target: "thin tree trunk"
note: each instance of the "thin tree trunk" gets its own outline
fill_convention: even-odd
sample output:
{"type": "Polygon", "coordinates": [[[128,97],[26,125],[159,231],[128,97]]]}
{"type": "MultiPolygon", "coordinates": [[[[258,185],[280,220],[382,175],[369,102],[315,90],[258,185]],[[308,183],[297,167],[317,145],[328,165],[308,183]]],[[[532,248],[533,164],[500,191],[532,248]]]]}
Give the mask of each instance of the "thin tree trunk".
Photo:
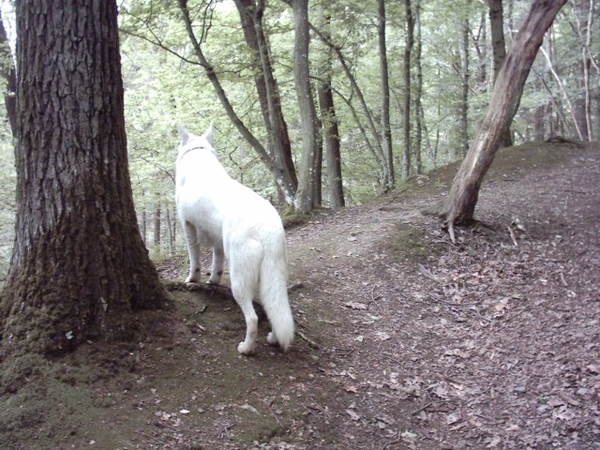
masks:
{"type": "Polygon", "coordinates": [[[160,252],[161,238],[161,212],[160,197],[158,193],[155,196],[155,201],[156,201],[154,210],[153,223],[153,243],[156,248],[156,250],[160,252]]]}
{"type": "MultiPolygon", "coordinates": [[[[488,0],[490,25],[493,56],[493,78],[495,82],[506,55],[506,49],[504,33],[504,25],[502,0],[488,0]]],[[[502,131],[500,147],[505,147],[512,146],[512,138],[510,128],[502,131]]]]}
{"type": "Polygon", "coordinates": [[[449,195],[441,208],[440,216],[445,217],[451,238],[454,242],[453,225],[458,224],[468,224],[472,222],[481,183],[499,147],[501,132],[512,120],[518,108],[524,85],[536,55],[542,43],[545,34],[561,7],[565,4],[567,0],[535,0],[508,54],[497,78],[487,110],[467,154],[456,175],[449,195]]]}
{"type": "Polygon", "coordinates": [[[235,0],[247,44],[256,54],[256,60],[255,64],[257,71],[255,82],[269,141],[269,147],[279,169],[290,182],[294,189],[297,189],[298,182],[293,160],[287,124],[284,119],[278,85],[274,75],[266,37],[265,38],[262,22],[264,11],[264,0],[260,0],[257,4],[256,0],[235,0]]]}
{"type": "Polygon", "coordinates": [[[394,188],[395,180],[393,157],[392,135],[390,121],[390,98],[389,75],[387,56],[386,31],[386,23],[385,0],[378,0],[378,40],[380,64],[382,105],[381,108],[381,125],[382,145],[385,163],[387,166],[387,178],[384,182],[384,190],[388,191],[394,188]]]}
{"type": "Polygon", "coordinates": [[[20,0],[16,5],[18,47],[17,60],[18,87],[17,192],[16,238],[7,282],[0,298],[0,328],[5,339],[0,340],[3,355],[31,352],[61,354],[90,339],[131,339],[136,329],[134,309],[162,307],[167,297],[141,239],[134,207],[128,169],[118,35],[116,1],[100,0],[64,1],[56,4],[37,0],[20,0]]]}
{"type": "MultiPolygon", "coordinates": [[[[332,85],[332,74],[333,70],[332,59],[332,49],[324,45],[323,53],[320,71],[323,75],[317,86],[323,136],[324,156],[327,172],[328,203],[330,208],[340,208],[345,206],[342,178],[340,142],[338,123],[334,101],[332,85]]],[[[325,35],[329,39],[331,17],[328,4],[321,4],[320,9],[319,25],[325,35]]]]}
{"type": "Polygon", "coordinates": [[[13,137],[17,137],[17,112],[16,97],[17,85],[15,69],[3,20],[0,11],[0,75],[7,83],[4,95],[4,100],[10,127],[13,137]]]}
{"type": "Polygon", "coordinates": [[[168,241],[168,249],[169,255],[173,255],[175,252],[174,230],[172,221],[171,212],[170,208],[166,206],[165,211],[166,216],[165,221],[167,225],[168,241]]]}
{"type": "Polygon", "coordinates": [[[420,0],[416,0],[414,6],[414,11],[416,35],[415,56],[416,77],[415,100],[415,135],[414,148],[416,173],[420,175],[423,171],[422,162],[422,142],[424,123],[424,112],[422,102],[423,83],[422,62],[422,40],[420,18],[420,0]]]}
{"type": "Polygon", "coordinates": [[[352,113],[354,119],[361,135],[364,137],[365,143],[377,162],[380,172],[380,181],[384,186],[385,180],[389,179],[388,167],[385,161],[385,157],[373,116],[365,97],[356,80],[356,79],[343,54],[340,46],[336,45],[329,37],[323,34],[321,30],[309,24],[312,31],[324,42],[329,46],[338,60],[350,84],[353,95],[355,94],[358,99],[364,117],[367,123],[367,128],[363,126],[358,114],[350,101],[345,100],[352,113]],[[375,137],[374,142],[367,135],[366,129],[370,131],[371,135],[375,137]]]}
{"type": "Polygon", "coordinates": [[[540,49],[546,60],[548,69],[553,76],[562,94],[564,100],[567,105],[568,112],[572,119],[575,130],[579,139],[583,141],[583,134],[576,116],[575,113],[575,108],[574,108],[566,90],[563,82],[557,71],[555,70],[550,52],[545,49],[542,45],[540,49]]]}
{"type": "Polygon", "coordinates": [[[144,245],[146,245],[147,241],[147,215],[145,207],[142,208],[141,217],[141,235],[144,245]]]}
{"type": "Polygon", "coordinates": [[[461,90],[460,113],[460,143],[461,157],[465,156],[469,148],[468,121],[469,97],[468,98],[469,88],[469,27],[470,27],[468,19],[464,18],[461,22],[461,32],[459,42],[459,51],[461,63],[461,90]]]}
{"type": "Polygon", "coordinates": [[[573,5],[573,14],[577,22],[577,26],[576,30],[579,35],[581,46],[581,63],[582,79],[578,80],[582,85],[582,89],[584,93],[584,98],[580,101],[576,101],[576,117],[580,124],[579,127],[582,131],[582,135],[589,141],[592,141],[593,131],[591,116],[590,70],[592,62],[591,54],[590,50],[593,19],[594,0],[586,0],[578,4],[576,1],[573,5]],[[580,15],[584,17],[584,21],[580,17],[580,15]]]}
{"type": "Polygon", "coordinates": [[[404,95],[404,122],[403,126],[404,136],[404,146],[402,172],[403,179],[407,179],[410,174],[411,162],[411,138],[410,133],[411,119],[411,70],[410,72],[412,50],[414,43],[414,21],[412,11],[411,0],[405,0],[406,27],[406,41],[404,53],[404,86],[405,90],[404,95]]]}
{"type": "Polygon", "coordinates": [[[299,171],[299,184],[294,204],[299,211],[304,214],[309,213],[315,207],[314,184],[318,181],[316,177],[317,171],[317,147],[318,143],[317,136],[317,119],[315,106],[310,83],[309,60],[309,39],[308,0],[292,0],[294,19],[295,36],[294,43],[294,78],[300,114],[303,147],[299,171]]]}
{"type": "Polygon", "coordinates": [[[192,44],[193,50],[199,62],[213,86],[216,94],[227,115],[243,137],[254,149],[263,163],[273,175],[278,186],[284,194],[286,203],[292,203],[296,194],[296,190],[294,182],[287,174],[281,171],[277,164],[254,135],[250,131],[244,124],[240,118],[236,113],[227,96],[214,69],[207,60],[202,49],[200,42],[197,38],[193,28],[189,10],[187,6],[187,0],[178,0],[179,5],[186,30],[192,44]]]}

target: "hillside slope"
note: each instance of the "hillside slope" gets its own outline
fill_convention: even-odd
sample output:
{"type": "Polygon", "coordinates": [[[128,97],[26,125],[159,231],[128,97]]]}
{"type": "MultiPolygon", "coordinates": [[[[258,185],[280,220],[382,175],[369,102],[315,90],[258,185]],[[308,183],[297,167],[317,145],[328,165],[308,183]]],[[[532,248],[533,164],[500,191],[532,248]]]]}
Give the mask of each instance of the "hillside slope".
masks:
{"type": "MultiPolygon", "coordinates": [[[[239,357],[235,348],[244,331],[243,316],[231,299],[174,289],[175,311],[145,314],[143,336],[137,344],[109,347],[95,342],[62,359],[46,363],[34,357],[12,365],[3,364],[0,403],[0,449],[55,449],[88,448],[115,449],[453,449],[600,448],[600,146],[538,143],[500,151],[481,189],[474,228],[457,230],[458,245],[451,244],[438,219],[419,212],[444,197],[457,167],[448,167],[418,178],[375,204],[315,215],[310,222],[287,230],[290,255],[290,297],[300,335],[285,355],[265,342],[268,325],[262,317],[257,356],[239,357]]],[[[163,277],[181,282],[187,266],[182,257],[160,267],[163,277]]]]}

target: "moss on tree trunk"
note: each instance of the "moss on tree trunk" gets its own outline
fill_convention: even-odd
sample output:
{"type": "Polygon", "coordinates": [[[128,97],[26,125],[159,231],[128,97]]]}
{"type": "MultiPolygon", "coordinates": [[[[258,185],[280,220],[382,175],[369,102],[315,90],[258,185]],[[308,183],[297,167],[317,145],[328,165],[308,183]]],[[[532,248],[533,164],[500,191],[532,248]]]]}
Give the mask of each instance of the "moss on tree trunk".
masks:
{"type": "Polygon", "coordinates": [[[18,78],[17,212],[15,245],[7,282],[0,298],[0,320],[3,348],[6,353],[36,351],[55,354],[76,348],[79,343],[89,339],[129,339],[136,330],[134,311],[141,308],[157,308],[165,305],[167,296],[142,241],[135,214],[128,168],[123,107],[123,96],[117,28],[117,8],[115,2],[106,0],[68,1],[59,4],[30,0],[17,2],[18,78]]]}

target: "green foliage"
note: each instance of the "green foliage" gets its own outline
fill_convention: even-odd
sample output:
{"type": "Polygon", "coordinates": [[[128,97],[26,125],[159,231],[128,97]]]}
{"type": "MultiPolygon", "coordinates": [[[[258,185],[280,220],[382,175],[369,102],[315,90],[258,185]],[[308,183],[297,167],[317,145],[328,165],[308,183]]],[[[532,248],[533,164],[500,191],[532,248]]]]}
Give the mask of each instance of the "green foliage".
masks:
{"type": "MultiPolygon", "coordinates": [[[[153,241],[151,219],[158,208],[162,211],[161,243],[156,252],[182,251],[181,233],[177,230],[175,242],[168,236],[167,217],[174,223],[174,165],[177,143],[176,125],[181,122],[193,132],[202,133],[212,121],[216,127],[215,142],[221,160],[231,175],[276,202],[277,192],[272,176],[228,118],[195,54],[184,25],[177,0],[137,0],[120,3],[121,45],[129,155],[136,206],[141,220],[145,212],[147,245],[153,241]]],[[[493,83],[492,56],[486,3],[469,0],[450,2],[412,0],[413,8],[419,7],[422,52],[424,131],[421,152],[426,171],[456,158],[458,145],[456,138],[460,124],[461,78],[459,51],[460,22],[468,19],[471,29],[469,95],[469,132],[472,136],[488,103],[493,83]]],[[[332,78],[342,149],[343,178],[348,204],[361,203],[380,192],[380,167],[368,145],[380,140],[381,77],[377,33],[377,2],[316,0],[309,3],[311,23],[318,24],[322,1],[331,10],[331,41],[340,54],[366,100],[367,112],[360,107],[357,92],[352,86],[338,58],[334,58],[332,78]],[[369,116],[374,120],[377,131],[374,135],[367,126],[369,116]]],[[[232,1],[188,0],[187,5],[203,52],[216,73],[237,115],[247,128],[266,146],[268,140],[254,81],[258,70],[252,65],[254,56],[245,43],[237,9],[232,1]]],[[[574,103],[583,98],[581,50],[583,44],[582,25],[588,21],[584,3],[565,6],[554,25],[548,50],[566,91],[562,92],[542,55],[538,56],[512,127],[517,137],[531,137],[537,109],[549,107],[551,123],[561,123],[564,130],[572,129],[567,99],[574,103]]],[[[293,21],[291,8],[281,1],[268,1],[266,5],[263,24],[294,152],[296,159],[302,146],[299,114],[292,73],[293,21]]],[[[402,132],[404,95],[403,63],[406,29],[404,2],[386,2],[387,28],[387,50],[391,89],[391,123],[395,154],[399,157],[404,144],[402,132]]],[[[505,10],[505,31],[508,47],[529,7],[529,2],[511,2],[513,8],[505,10]]],[[[14,183],[11,138],[2,135],[1,182],[6,193],[14,183]]],[[[313,31],[310,54],[314,81],[323,78],[318,69],[326,47],[313,31]]],[[[8,214],[14,196],[4,195],[2,214],[8,214]]],[[[591,55],[599,55],[600,40],[592,39],[591,55]]],[[[598,86],[598,74],[592,69],[592,86],[598,86]]],[[[600,24],[594,20],[592,35],[597,37],[600,24]]],[[[2,230],[3,242],[10,241],[7,230],[2,230]]],[[[413,54],[413,77],[417,62],[413,54]]]]}

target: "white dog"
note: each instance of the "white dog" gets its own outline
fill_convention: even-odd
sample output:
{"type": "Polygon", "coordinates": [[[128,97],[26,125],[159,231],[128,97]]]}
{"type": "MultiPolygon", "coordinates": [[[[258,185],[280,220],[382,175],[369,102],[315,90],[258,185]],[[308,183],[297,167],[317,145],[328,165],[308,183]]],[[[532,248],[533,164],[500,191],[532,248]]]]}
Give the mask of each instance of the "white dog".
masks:
{"type": "Polygon", "coordinates": [[[249,355],[255,351],[258,319],[252,303],[254,298],[261,303],[271,323],[272,329],[266,340],[272,344],[278,344],[286,351],[292,341],[294,334],[294,323],[287,293],[287,258],[286,239],[281,219],[273,206],[253,191],[230,177],[218,160],[213,144],[212,124],[203,136],[197,136],[179,127],[180,142],[176,166],[176,200],[178,213],[185,232],[190,262],[190,273],[185,282],[200,282],[201,276],[200,261],[200,246],[213,247],[212,271],[208,282],[218,284],[222,275],[225,257],[229,265],[232,293],[244,314],[247,328],[245,340],[238,345],[238,352],[249,355]]]}

